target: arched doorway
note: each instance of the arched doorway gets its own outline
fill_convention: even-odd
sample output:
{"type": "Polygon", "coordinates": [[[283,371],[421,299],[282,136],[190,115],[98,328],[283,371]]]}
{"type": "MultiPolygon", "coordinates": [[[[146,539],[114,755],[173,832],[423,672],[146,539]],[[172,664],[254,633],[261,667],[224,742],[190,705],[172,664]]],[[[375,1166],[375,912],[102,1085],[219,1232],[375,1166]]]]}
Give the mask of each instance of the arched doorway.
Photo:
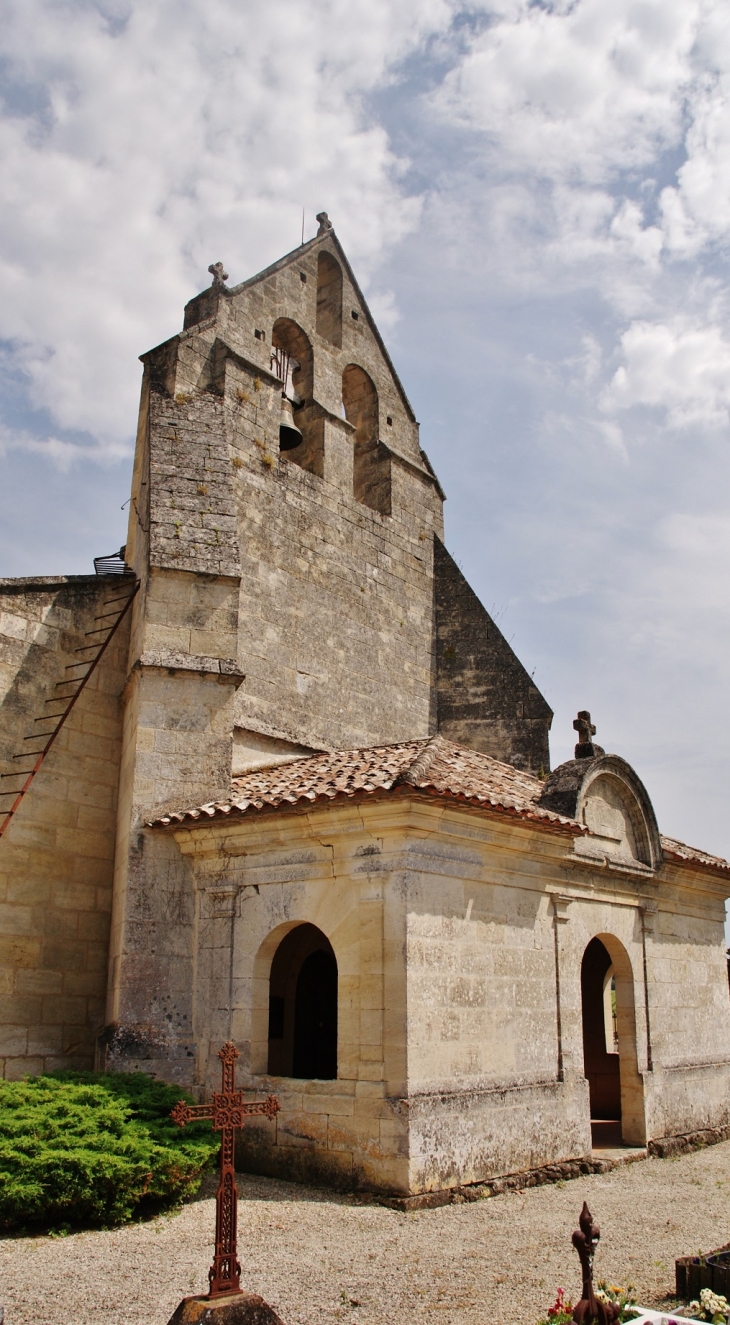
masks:
{"type": "Polygon", "coordinates": [[[584,1072],[589,1084],[591,1128],[593,1147],[598,1149],[645,1144],[645,1124],[643,1100],[643,1081],[638,1070],[633,975],[628,955],[622,944],[611,934],[592,938],[584,951],[581,968],[581,984],[584,1072]]]}
{"type": "Polygon", "coordinates": [[[322,1080],[337,1079],[337,1027],[338,975],[336,958],[329,940],[316,926],[306,923],[297,926],[286,934],[275,952],[271,966],[269,985],[268,1072],[273,1075],[322,1080]]]}

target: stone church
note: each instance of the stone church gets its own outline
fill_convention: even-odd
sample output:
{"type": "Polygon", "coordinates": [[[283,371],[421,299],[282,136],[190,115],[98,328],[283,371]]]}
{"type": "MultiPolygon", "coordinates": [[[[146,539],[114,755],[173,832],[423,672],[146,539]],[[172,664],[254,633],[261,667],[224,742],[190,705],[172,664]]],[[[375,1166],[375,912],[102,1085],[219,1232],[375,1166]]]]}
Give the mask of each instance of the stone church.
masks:
{"type": "Polygon", "coordinates": [[[236,287],[217,262],[210,287],[186,305],[183,331],[145,355],[127,544],[119,556],[97,559],[97,574],[1,581],[0,1058],[6,1078],[67,1066],[148,1071],[202,1093],[217,1081],[217,1049],[230,1037],[240,1049],[239,1079],[252,1099],[275,1091],[282,1113],[244,1131],[239,1163],[255,1171],[398,1194],[434,1193],[589,1155],[593,1147],[634,1146],[730,1128],[730,1009],[722,929],[730,866],[660,835],[647,791],[629,764],[594,743],[590,714],[578,714],[576,758],[550,772],[550,709],[443,545],[443,488],[420,444],[416,418],[335,232],[323,212],[317,237],[236,287]]]}

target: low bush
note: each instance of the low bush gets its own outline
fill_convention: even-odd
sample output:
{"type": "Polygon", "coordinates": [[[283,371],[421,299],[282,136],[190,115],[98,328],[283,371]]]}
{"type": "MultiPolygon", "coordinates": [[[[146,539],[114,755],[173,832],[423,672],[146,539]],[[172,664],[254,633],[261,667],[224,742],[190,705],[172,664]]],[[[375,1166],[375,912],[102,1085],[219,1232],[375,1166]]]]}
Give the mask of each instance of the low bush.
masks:
{"type": "Polygon", "coordinates": [[[15,1082],[0,1081],[0,1231],[67,1229],[76,1226],[112,1226],[179,1202],[196,1191],[203,1172],[217,1153],[219,1141],[208,1122],[188,1124],[183,1131],[170,1120],[169,1113],[183,1093],[144,1074],[110,1074],[61,1072],[15,1082]]]}

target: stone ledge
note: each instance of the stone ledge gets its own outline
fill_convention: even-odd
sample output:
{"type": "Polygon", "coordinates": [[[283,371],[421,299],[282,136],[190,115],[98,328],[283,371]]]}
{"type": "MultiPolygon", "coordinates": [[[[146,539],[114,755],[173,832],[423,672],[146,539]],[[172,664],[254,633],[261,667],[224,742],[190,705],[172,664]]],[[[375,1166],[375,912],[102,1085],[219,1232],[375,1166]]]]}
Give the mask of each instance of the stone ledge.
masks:
{"type": "Polygon", "coordinates": [[[531,1187],[575,1179],[589,1174],[608,1172],[625,1164],[647,1158],[647,1150],[637,1148],[635,1152],[623,1151],[614,1158],[586,1157],[505,1176],[482,1183],[469,1184],[413,1196],[397,1197],[376,1197],[377,1202],[405,1212],[436,1208],[449,1204],[472,1202],[531,1187]]]}
{"type": "Polygon", "coordinates": [[[424,481],[434,486],[442,500],[446,501],[446,496],[435,473],[425,468],[381,438],[378,442],[379,446],[383,448],[389,457],[402,467],[418,476],[424,481]]]}
{"type": "Polygon", "coordinates": [[[482,1182],[411,1196],[376,1196],[378,1203],[403,1212],[441,1207],[448,1204],[471,1202],[531,1187],[574,1179],[588,1174],[609,1172],[625,1164],[639,1161],[648,1157],[669,1158],[708,1146],[730,1140],[730,1124],[719,1128],[709,1128],[682,1135],[652,1140],[643,1148],[617,1150],[615,1158],[606,1153],[550,1165],[482,1182]]]}
{"type": "Polygon", "coordinates": [[[670,1158],[725,1141],[730,1140],[730,1124],[717,1128],[708,1128],[681,1135],[650,1140],[648,1144],[648,1150],[650,1155],[660,1158],[670,1158]]]}
{"type": "Polygon", "coordinates": [[[209,657],[175,652],[168,650],[144,651],[133,665],[132,670],[149,669],[165,670],[169,672],[187,672],[217,677],[223,683],[240,684],[245,678],[245,674],[241,672],[235,659],[209,657]]]}

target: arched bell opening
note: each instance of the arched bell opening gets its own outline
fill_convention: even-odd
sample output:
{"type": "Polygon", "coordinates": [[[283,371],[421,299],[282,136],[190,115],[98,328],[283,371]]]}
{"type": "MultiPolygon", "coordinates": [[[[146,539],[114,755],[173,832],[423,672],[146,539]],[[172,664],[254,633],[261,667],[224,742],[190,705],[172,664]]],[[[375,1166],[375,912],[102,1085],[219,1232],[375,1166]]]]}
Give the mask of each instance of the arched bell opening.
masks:
{"type": "Polygon", "coordinates": [[[379,407],[376,387],[367,373],[357,365],[351,364],[344,369],[342,384],[342,400],[346,420],[355,427],[353,481],[353,493],[356,500],[384,515],[391,514],[391,465],[389,453],[379,440],[379,407]]]}
{"type": "Polygon", "coordinates": [[[312,403],[313,387],[313,356],[311,343],[305,332],[290,319],[282,318],[275,321],[272,333],[272,349],[271,362],[272,370],[282,383],[278,422],[280,451],[286,454],[287,459],[312,472],[323,475],[324,436],[321,422],[313,417],[312,403]]]}
{"type": "Polygon", "coordinates": [[[301,1079],[331,1080],[337,1077],[338,1004],[338,973],[336,957],[329,941],[322,931],[312,924],[303,923],[290,930],[283,938],[276,950],[271,965],[269,984],[268,1074],[301,1079]]]}
{"type": "Polygon", "coordinates": [[[317,286],[316,328],[318,334],[336,347],[342,347],[342,322],[343,280],[341,267],[334,257],[326,251],[321,251],[318,258],[317,286]]]}
{"type": "Polygon", "coordinates": [[[628,955],[622,944],[612,935],[601,935],[591,939],[584,952],[581,967],[581,986],[584,1070],[589,1086],[592,1141],[595,1149],[645,1144],[645,1119],[642,1077],[638,1071],[633,973],[628,955]]]}

